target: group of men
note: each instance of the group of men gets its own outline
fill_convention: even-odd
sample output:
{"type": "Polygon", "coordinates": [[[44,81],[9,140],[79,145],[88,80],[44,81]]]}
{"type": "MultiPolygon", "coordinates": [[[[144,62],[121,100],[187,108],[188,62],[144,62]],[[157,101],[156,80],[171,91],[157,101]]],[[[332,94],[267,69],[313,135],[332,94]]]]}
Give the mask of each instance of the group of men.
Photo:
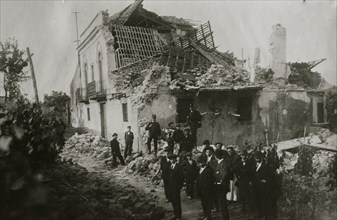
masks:
{"type": "Polygon", "coordinates": [[[203,213],[202,220],[208,220],[212,219],[212,209],[216,212],[220,211],[223,219],[226,220],[230,219],[228,208],[228,195],[231,190],[231,182],[238,188],[238,200],[242,205],[242,212],[247,212],[252,203],[253,207],[259,219],[276,219],[276,204],[279,193],[280,186],[280,182],[277,177],[278,160],[275,150],[269,150],[264,153],[258,150],[249,154],[246,150],[242,150],[238,155],[232,146],[224,150],[222,143],[217,143],[214,148],[210,146],[209,141],[205,140],[202,155],[195,156],[196,160],[192,159],[192,153],[187,151],[181,159],[178,155],[173,153],[169,147],[165,148],[166,155],[162,156],[160,162],[160,169],[164,185],[164,189],[167,202],[171,202],[173,207],[174,213],[173,219],[181,219],[182,213],[180,192],[185,182],[186,192],[189,199],[200,197],[203,213]],[[193,189],[197,189],[196,193],[193,189]]]}
{"type": "MultiPolygon", "coordinates": [[[[226,220],[230,219],[228,208],[228,201],[233,200],[233,188],[238,189],[237,200],[241,202],[243,212],[247,211],[252,203],[259,219],[275,219],[277,211],[277,199],[280,193],[280,177],[277,172],[279,166],[278,161],[278,157],[275,148],[270,148],[266,151],[259,149],[249,153],[245,150],[240,151],[239,154],[231,146],[224,149],[223,143],[217,143],[212,147],[210,141],[206,140],[202,143],[204,147],[201,154],[192,155],[192,150],[197,148],[197,129],[201,127],[201,115],[192,104],[190,107],[191,112],[187,118],[186,128],[183,132],[178,124],[169,123],[168,129],[163,136],[160,125],[156,120],[156,115],[152,115],[152,121],[147,124],[145,128],[148,133],[147,148],[150,155],[153,151],[157,156],[158,146],[158,139],[162,138],[167,141],[167,146],[164,150],[164,155],[160,160],[160,166],[156,174],[157,175],[161,172],[164,185],[164,190],[167,201],[172,203],[174,214],[173,219],[180,219],[182,214],[181,201],[180,193],[185,184],[187,197],[191,199],[196,197],[200,198],[203,211],[203,220],[208,220],[212,219],[212,210],[221,212],[222,218],[226,220]],[[151,150],[152,141],[154,146],[154,151],[151,150]]],[[[113,166],[117,165],[116,159],[119,158],[121,164],[125,165],[124,159],[132,153],[132,147],[134,136],[129,125],[128,130],[124,135],[125,143],[124,158],[121,153],[116,133],[113,134],[113,139],[110,143],[113,157],[113,166]]]]}
{"type": "MultiPolygon", "coordinates": [[[[197,141],[197,131],[201,126],[201,121],[202,117],[199,111],[195,107],[194,105],[190,105],[190,112],[186,119],[186,127],[187,127],[184,131],[180,130],[180,126],[178,123],[174,128],[173,122],[169,122],[167,131],[163,138],[167,141],[168,145],[176,154],[185,151],[191,151],[194,146],[195,148],[197,141]]],[[[153,141],[154,150],[154,154],[157,155],[158,147],[158,139],[162,137],[162,133],[160,124],[156,120],[156,116],[154,113],[152,116],[152,120],[146,125],[145,129],[148,133],[147,143],[148,153],[151,154],[152,152],[151,145],[153,141]]]]}

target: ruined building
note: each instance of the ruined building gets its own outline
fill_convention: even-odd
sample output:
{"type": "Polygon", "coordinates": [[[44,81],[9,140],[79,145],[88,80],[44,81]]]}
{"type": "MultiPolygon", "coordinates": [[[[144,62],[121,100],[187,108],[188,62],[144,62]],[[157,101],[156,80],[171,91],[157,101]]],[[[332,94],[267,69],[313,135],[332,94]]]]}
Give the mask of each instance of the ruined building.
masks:
{"type": "Polygon", "coordinates": [[[216,49],[210,22],[197,26],[187,20],[169,16],[160,16],[143,8],[141,0],[137,0],[123,10],[111,16],[105,10],[98,13],[81,35],[81,42],[78,48],[80,62],[71,84],[71,97],[72,125],[78,127],[84,127],[109,139],[115,131],[121,138],[128,125],[132,126],[136,139],[134,146],[135,150],[141,149],[144,143],[144,126],[150,119],[152,114],[156,114],[160,124],[165,128],[170,121],[185,125],[189,104],[194,103],[203,115],[202,126],[198,132],[199,144],[205,139],[209,139],[213,142],[220,141],[226,144],[242,144],[246,141],[251,142],[269,142],[296,137],[303,132],[304,126],[310,126],[317,117],[313,117],[312,99],[307,93],[305,88],[287,89],[284,84],[280,87],[273,79],[283,75],[277,71],[282,68],[278,63],[285,61],[285,57],[277,52],[277,47],[286,46],[276,40],[280,34],[276,34],[272,51],[273,61],[271,74],[264,70],[256,73],[266,75],[254,81],[250,80],[250,75],[242,66],[236,65],[238,60],[230,53],[223,53],[216,49]]]}

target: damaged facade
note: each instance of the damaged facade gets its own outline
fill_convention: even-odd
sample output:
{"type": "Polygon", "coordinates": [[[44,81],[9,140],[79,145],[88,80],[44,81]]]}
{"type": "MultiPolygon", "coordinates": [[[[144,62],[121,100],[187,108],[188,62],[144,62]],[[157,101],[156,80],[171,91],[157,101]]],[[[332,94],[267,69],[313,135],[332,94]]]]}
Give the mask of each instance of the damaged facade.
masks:
{"type": "MultiPolygon", "coordinates": [[[[313,88],[309,94],[306,88],[288,86],[285,79],[280,80],[280,76],[286,76],[287,73],[271,71],[288,71],[285,61],[283,66],[274,65],[268,76],[259,78],[260,72],[255,73],[260,80],[252,80],[249,72],[243,67],[242,62],[234,57],[231,53],[218,51],[215,46],[210,22],[197,26],[187,20],[169,16],[159,16],[143,8],[141,0],[137,0],[123,10],[111,16],[106,12],[99,12],[81,35],[81,43],[78,48],[80,56],[80,64],[71,84],[72,124],[77,127],[85,127],[94,132],[110,139],[112,133],[117,132],[120,138],[130,124],[135,134],[134,150],[142,148],[145,134],[144,126],[150,119],[152,114],[156,114],[158,122],[165,128],[169,122],[185,124],[189,105],[194,102],[197,108],[203,115],[202,126],[198,131],[198,145],[206,138],[213,142],[222,141],[225,145],[264,142],[272,142],[297,137],[303,134],[303,128],[311,126],[313,122],[326,124],[326,115],[320,116],[322,99],[324,112],[324,94],[313,88]]],[[[277,53],[276,46],[285,47],[285,43],[274,44],[273,62],[278,64],[278,59],[286,59],[277,53]]]]}

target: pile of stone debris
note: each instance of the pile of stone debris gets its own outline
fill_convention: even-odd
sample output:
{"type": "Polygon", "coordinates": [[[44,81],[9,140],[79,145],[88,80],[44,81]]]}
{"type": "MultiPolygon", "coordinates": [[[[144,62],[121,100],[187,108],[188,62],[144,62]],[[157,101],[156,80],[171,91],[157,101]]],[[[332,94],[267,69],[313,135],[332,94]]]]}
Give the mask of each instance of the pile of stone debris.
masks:
{"type": "Polygon", "coordinates": [[[159,141],[159,150],[157,154],[157,156],[151,155],[153,154],[145,155],[142,152],[134,154],[131,160],[127,159],[128,164],[125,168],[125,173],[137,175],[139,175],[147,178],[149,182],[156,186],[162,186],[163,184],[162,180],[160,175],[156,175],[160,167],[160,158],[164,153],[165,142],[163,141],[159,141]]]}
{"type": "Polygon", "coordinates": [[[69,138],[65,144],[63,152],[60,155],[63,161],[77,163],[80,158],[79,155],[86,155],[100,163],[102,162],[106,163],[110,163],[112,161],[111,152],[109,145],[109,142],[105,139],[95,135],[91,133],[80,134],[76,134],[69,138]]]}
{"type": "Polygon", "coordinates": [[[249,86],[253,83],[250,82],[249,75],[245,70],[233,66],[229,66],[215,65],[214,64],[206,71],[202,69],[194,69],[171,81],[170,89],[173,90],[178,89],[191,90],[195,90],[201,88],[207,87],[214,88],[231,88],[234,86],[249,86]],[[188,76],[190,77],[184,77],[184,75],[188,76]]]}
{"type": "MultiPolygon", "coordinates": [[[[96,136],[91,133],[79,134],[81,135],[76,134],[71,137],[66,143],[63,152],[60,154],[62,161],[74,163],[81,163],[81,159],[84,155],[92,159],[96,163],[103,166],[112,164],[112,158],[108,141],[98,136],[96,136]]],[[[137,152],[132,155],[125,158],[126,163],[128,164],[125,168],[125,172],[129,174],[142,175],[140,176],[146,177],[155,185],[162,185],[160,176],[154,177],[159,168],[159,159],[163,154],[163,149],[167,143],[165,141],[159,140],[159,150],[157,154],[157,157],[153,155],[146,155],[141,152],[137,152]]],[[[122,152],[125,149],[121,148],[122,152]]]]}

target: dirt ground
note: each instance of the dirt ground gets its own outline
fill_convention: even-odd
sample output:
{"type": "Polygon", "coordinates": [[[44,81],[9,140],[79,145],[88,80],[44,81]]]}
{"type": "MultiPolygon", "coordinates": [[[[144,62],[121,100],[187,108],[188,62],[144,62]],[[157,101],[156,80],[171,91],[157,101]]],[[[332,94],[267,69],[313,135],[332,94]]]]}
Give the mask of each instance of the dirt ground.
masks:
{"type": "MultiPolygon", "coordinates": [[[[173,215],[172,203],[166,203],[166,199],[164,193],[163,187],[154,185],[146,177],[135,174],[131,174],[124,172],[124,166],[118,166],[118,168],[113,169],[106,164],[100,163],[88,156],[83,154],[78,154],[77,164],[85,168],[88,172],[95,173],[99,173],[101,177],[105,178],[108,180],[113,179],[121,184],[126,183],[131,185],[138,190],[143,192],[148,197],[156,201],[157,205],[165,209],[165,220],[170,219],[173,215]]],[[[183,189],[181,193],[182,211],[182,220],[195,220],[200,219],[203,215],[200,199],[189,199],[183,189]]],[[[242,213],[241,208],[236,204],[232,204],[234,205],[230,205],[230,211],[231,219],[244,220],[255,219],[251,213],[246,214],[242,213]]],[[[213,212],[212,215],[214,220],[218,220],[222,219],[220,212],[213,212]]],[[[72,129],[67,131],[65,137],[69,138],[76,129],[72,129]]]]}

